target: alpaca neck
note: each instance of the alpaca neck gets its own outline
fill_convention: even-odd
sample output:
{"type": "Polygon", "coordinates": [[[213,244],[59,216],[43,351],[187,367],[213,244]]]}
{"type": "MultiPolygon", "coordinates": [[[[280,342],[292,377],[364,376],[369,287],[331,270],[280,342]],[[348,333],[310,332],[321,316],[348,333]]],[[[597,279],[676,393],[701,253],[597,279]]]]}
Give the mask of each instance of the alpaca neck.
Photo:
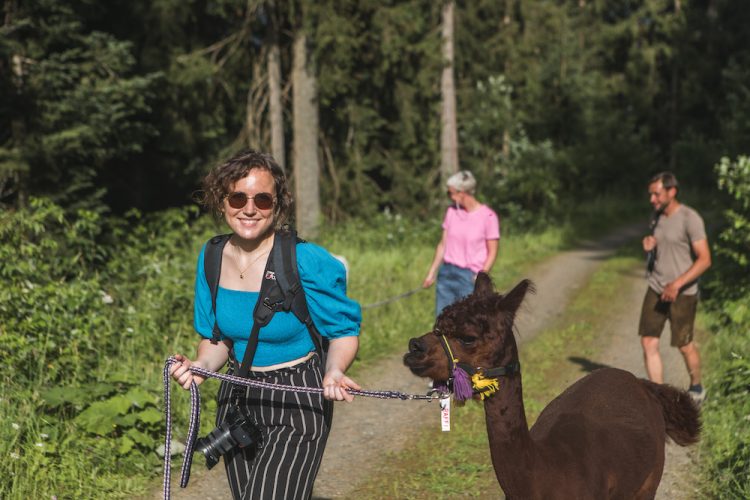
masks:
{"type": "Polygon", "coordinates": [[[528,497],[532,485],[533,471],[537,460],[535,447],[530,435],[524,409],[522,391],[521,374],[501,380],[500,390],[485,401],[486,422],[492,461],[498,480],[507,497],[528,497]]]}

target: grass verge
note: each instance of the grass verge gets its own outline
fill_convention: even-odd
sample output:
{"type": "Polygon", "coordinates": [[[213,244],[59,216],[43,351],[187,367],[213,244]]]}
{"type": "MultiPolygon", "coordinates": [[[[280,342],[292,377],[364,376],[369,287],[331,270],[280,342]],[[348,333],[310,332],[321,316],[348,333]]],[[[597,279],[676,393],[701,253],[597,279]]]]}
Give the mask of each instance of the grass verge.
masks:
{"type": "Polygon", "coordinates": [[[708,391],[708,397],[702,408],[703,431],[700,445],[703,488],[708,498],[740,500],[750,498],[750,347],[750,316],[747,305],[747,298],[735,304],[723,304],[724,313],[713,312],[705,316],[703,323],[712,333],[703,352],[703,365],[712,368],[705,374],[704,383],[708,391]],[[744,312],[732,319],[732,307],[744,308],[744,312]]]}

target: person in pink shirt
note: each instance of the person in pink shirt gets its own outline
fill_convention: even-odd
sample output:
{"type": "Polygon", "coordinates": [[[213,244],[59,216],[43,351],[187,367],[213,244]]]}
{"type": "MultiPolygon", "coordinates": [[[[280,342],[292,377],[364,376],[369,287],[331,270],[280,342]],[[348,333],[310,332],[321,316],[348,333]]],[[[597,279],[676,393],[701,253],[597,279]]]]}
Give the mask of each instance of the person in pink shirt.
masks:
{"type": "Polygon", "coordinates": [[[453,175],[446,182],[448,194],[453,203],[447,210],[442,225],[443,230],[442,237],[436,248],[434,257],[422,287],[427,288],[437,281],[436,294],[436,316],[449,305],[473,292],[474,282],[478,271],[489,273],[496,259],[500,234],[498,217],[494,211],[475,198],[476,180],[470,171],[464,170],[453,175]]]}

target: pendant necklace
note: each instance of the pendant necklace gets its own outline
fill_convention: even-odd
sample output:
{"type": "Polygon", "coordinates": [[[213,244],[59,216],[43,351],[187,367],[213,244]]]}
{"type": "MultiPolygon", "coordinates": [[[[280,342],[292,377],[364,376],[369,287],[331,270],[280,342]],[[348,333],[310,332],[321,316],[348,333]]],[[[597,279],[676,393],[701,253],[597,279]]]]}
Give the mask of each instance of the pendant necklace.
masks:
{"type": "MultiPolygon", "coordinates": [[[[244,273],[254,264],[262,257],[269,252],[263,251],[260,255],[251,261],[244,269],[240,269],[240,279],[244,279],[244,273]]],[[[239,270],[240,256],[241,251],[238,246],[234,246],[235,250],[237,254],[237,260],[238,268],[239,270]]]]}

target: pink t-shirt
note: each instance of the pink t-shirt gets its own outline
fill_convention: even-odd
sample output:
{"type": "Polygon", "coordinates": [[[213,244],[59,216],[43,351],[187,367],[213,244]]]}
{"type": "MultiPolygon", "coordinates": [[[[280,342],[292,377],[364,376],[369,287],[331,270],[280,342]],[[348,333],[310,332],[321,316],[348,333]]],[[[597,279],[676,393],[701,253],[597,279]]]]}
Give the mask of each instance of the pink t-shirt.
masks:
{"type": "Polygon", "coordinates": [[[447,209],[442,227],[446,232],[444,255],[444,262],[469,269],[476,273],[482,270],[488,254],[487,240],[498,240],[500,237],[499,220],[494,211],[485,205],[480,205],[480,207],[472,212],[452,206],[447,209]]]}

